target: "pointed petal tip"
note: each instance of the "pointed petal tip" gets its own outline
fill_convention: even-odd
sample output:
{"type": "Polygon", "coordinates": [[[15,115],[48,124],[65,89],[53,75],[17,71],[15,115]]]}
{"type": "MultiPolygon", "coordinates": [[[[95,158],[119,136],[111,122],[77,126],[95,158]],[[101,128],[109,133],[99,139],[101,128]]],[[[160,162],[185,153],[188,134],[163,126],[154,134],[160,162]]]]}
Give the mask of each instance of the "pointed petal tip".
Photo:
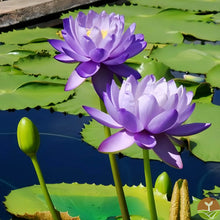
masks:
{"type": "Polygon", "coordinates": [[[211,123],[205,123],[204,127],[207,128],[209,128],[211,125],[211,123]]]}
{"type": "Polygon", "coordinates": [[[172,163],[170,159],[170,162],[169,160],[165,161],[164,162],[173,167],[178,169],[182,169],[183,167],[182,159],[181,158],[179,154],[175,154],[168,152],[168,153],[173,160],[172,159],[172,163]]]}
{"type": "Polygon", "coordinates": [[[184,124],[172,129],[167,132],[166,133],[173,136],[188,136],[196,134],[201,132],[205,130],[211,126],[211,123],[194,123],[190,124],[184,124]]]}
{"type": "Polygon", "coordinates": [[[70,83],[67,83],[65,86],[64,91],[70,91],[74,89],[73,85],[72,87],[70,83]]]}

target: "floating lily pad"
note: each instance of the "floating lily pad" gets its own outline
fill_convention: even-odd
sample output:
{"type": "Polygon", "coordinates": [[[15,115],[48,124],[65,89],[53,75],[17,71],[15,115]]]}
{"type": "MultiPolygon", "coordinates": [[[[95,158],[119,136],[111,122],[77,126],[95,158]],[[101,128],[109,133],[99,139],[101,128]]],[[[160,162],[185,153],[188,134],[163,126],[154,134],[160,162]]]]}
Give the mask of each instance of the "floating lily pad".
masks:
{"type": "Polygon", "coordinates": [[[1,110],[14,109],[23,109],[27,107],[33,108],[37,106],[44,106],[48,105],[52,103],[56,103],[61,102],[68,99],[68,97],[74,92],[64,92],[65,80],[51,79],[43,77],[37,77],[25,75],[15,75],[5,72],[1,72],[0,77],[0,99],[1,107],[0,105],[1,110]]]}
{"type": "MultiPolygon", "coordinates": [[[[79,216],[81,220],[105,220],[109,217],[120,216],[120,211],[115,189],[112,185],[106,186],[101,185],[77,184],[78,183],[68,184],[63,183],[61,184],[49,184],[47,185],[56,209],[62,212],[68,211],[70,216],[79,216]]],[[[6,198],[5,204],[9,212],[15,215],[24,215],[25,213],[32,214],[39,211],[47,211],[48,209],[43,196],[39,185],[34,185],[36,186],[27,187],[12,191],[6,198]]],[[[142,216],[142,219],[146,220],[150,219],[149,215],[146,192],[145,186],[134,186],[132,187],[124,186],[124,190],[130,215],[135,215],[142,216]]],[[[170,203],[166,200],[166,195],[155,192],[154,194],[158,211],[159,220],[167,220],[169,217],[169,211],[170,203]]],[[[137,219],[136,217],[131,219],[137,219]]]]}
{"type": "Polygon", "coordinates": [[[0,65],[14,64],[12,63],[16,61],[19,59],[19,58],[27,56],[31,54],[33,54],[33,52],[28,50],[20,50],[18,46],[16,45],[0,45],[0,65]]]}
{"type": "Polygon", "coordinates": [[[198,73],[207,74],[209,70],[210,70],[215,66],[219,64],[220,60],[220,45],[213,45],[209,44],[205,45],[191,44],[182,44],[175,46],[171,45],[163,48],[158,48],[153,51],[151,55],[151,57],[153,57],[168,66],[172,69],[174,69],[178,71],[181,71],[193,73],[198,73]]]}
{"type": "Polygon", "coordinates": [[[220,107],[211,103],[198,103],[200,102],[196,103],[196,107],[192,115],[188,120],[189,123],[196,122],[211,123],[211,126],[206,130],[198,134],[189,137],[189,147],[191,152],[197,157],[204,161],[211,161],[220,162],[219,146],[220,140],[219,134],[220,132],[220,107]]]}
{"type": "Polygon", "coordinates": [[[23,45],[18,48],[20,48],[24,50],[26,50],[33,51],[33,52],[42,54],[43,53],[48,53],[52,55],[55,55],[55,51],[57,51],[48,43],[50,42],[38,42],[34,43],[30,43],[23,45]]]}
{"type": "Polygon", "coordinates": [[[63,63],[56,60],[53,57],[49,56],[32,55],[25,58],[20,59],[16,62],[13,65],[20,69],[26,74],[41,75],[51,77],[58,77],[62,79],[68,79],[68,78],[71,74],[78,64],[79,63],[63,63]]]}
{"type": "Polygon", "coordinates": [[[95,91],[91,82],[87,81],[84,82],[84,83],[74,90],[75,94],[73,97],[65,102],[60,103],[49,107],[56,111],[63,112],[70,114],[78,115],[79,114],[88,115],[88,114],[82,107],[83,105],[90,106],[95,108],[99,108],[100,105],[99,98],[95,91]]]}
{"type": "Polygon", "coordinates": [[[165,8],[175,8],[187,10],[208,11],[215,11],[220,8],[220,2],[218,1],[196,0],[183,0],[185,1],[179,0],[130,0],[131,3],[138,4],[146,6],[160,7],[165,8]]]}
{"type": "Polygon", "coordinates": [[[46,41],[49,39],[59,39],[59,37],[56,33],[60,30],[59,29],[51,28],[40,28],[30,29],[26,28],[23,30],[15,30],[5,33],[0,34],[0,42],[4,42],[6,44],[25,44],[29,43],[46,41]]]}
{"type": "Polygon", "coordinates": [[[213,87],[217,87],[220,88],[220,64],[219,64],[215,66],[211,69],[209,71],[207,74],[206,81],[210,83],[213,87]]]}
{"type": "MultiPolygon", "coordinates": [[[[93,220],[120,219],[120,212],[115,189],[111,184],[109,186],[72,183],[73,184],[60,183],[62,184],[47,184],[47,186],[56,209],[62,212],[68,212],[70,216],[79,216],[81,220],[93,220]]],[[[44,212],[49,210],[46,204],[39,185],[35,185],[11,191],[4,203],[8,211],[9,212],[16,216],[33,215],[37,212],[44,212]]],[[[129,211],[132,220],[150,220],[147,201],[146,188],[141,185],[137,186],[123,186],[129,211]]],[[[169,214],[170,202],[167,201],[166,195],[158,192],[158,190],[154,190],[154,196],[156,204],[158,216],[158,220],[165,220],[169,219],[169,214]]],[[[198,204],[201,200],[193,197],[193,203],[190,204],[191,212],[191,216],[193,220],[198,220],[198,212],[197,208],[198,204]]],[[[204,196],[212,195],[219,191],[219,187],[215,187],[215,190],[204,190],[204,196]]],[[[215,199],[219,201],[219,197],[215,199]]]]}

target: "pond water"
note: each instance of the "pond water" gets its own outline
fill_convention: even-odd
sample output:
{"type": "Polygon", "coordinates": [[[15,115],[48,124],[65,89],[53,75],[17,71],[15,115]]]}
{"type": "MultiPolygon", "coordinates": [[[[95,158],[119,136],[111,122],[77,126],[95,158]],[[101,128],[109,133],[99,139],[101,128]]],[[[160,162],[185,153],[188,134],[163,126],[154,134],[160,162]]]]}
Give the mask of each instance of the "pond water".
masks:
{"type": "MultiPolygon", "coordinates": [[[[16,112],[0,111],[0,119],[1,123],[0,130],[0,144],[1,148],[0,161],[0,219],[9,220],[11,216],[6,212],[3,204],[4,198],[11,190],[30,185],[39,184],[30,160],[25,154],[18,149],[16,134],[17,125],[20,119],[25,116],[31,119],[38,128],[41,136],[41,145],[38,154],[39,161],[45,178],[46,183],[59,183],[63,182],[70,183],[74,182],[85,183],[92,183],[108,185],[113,183],[110,167],[107,155],[99,153],[92,147],[81,141],[81,137],[80,132],[84,123],[89,123],[90,117],[80,117],[56,112],[52,113],[48,110],[42,109],[38,110],[33,109],[28,111],[24,110],[14,111],[16,112]]],[[[167,171],[170,176],[173,183],[178,179],[183,178],[187,179],[189,183],[190,196],[194,196],[199,198],[203,198],[202,189],[213,189],[215,185],[220,185],[220,178],[219,173],[220,167],[220,163],[212,163],[214,162],[205,163],[195,157],[187,151],[182,153],[184,168],[181,170],[174,169],[161,162],[155,161],[151,161],[153,184],[158,176],[162,171],[167,171]]],[[[123,184],[134,185],[138,185],[145,182],[144,179],[142,160],[134,159],[124,157],[122,158],[117,158],[123,184]]]]}

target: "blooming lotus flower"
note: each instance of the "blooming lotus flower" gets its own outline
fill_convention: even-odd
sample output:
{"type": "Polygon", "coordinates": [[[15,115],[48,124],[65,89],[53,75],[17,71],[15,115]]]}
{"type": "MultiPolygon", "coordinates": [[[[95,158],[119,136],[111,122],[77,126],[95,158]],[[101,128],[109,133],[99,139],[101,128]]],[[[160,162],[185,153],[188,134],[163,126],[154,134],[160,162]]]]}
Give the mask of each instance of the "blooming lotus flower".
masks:
{"type": "Polygon", "coordinates": [[[143,34],[134,34],[135,28],[134,22],[124,33],[124,17],[113,13],[108,14],[104,11],[99,14],[91,10],[90,10],[87,16],[80,11],[75,21],[71,16],[63,20],[64,29],[62,30],[62,34],[64,41],[55,39],[49,40],[50,44],[61,53],[54,57],[59,61],[69,63],[76,62],[80,62],[69,78],[66,85],[65,90],[72,90],[79,86],[86,78],[91,77],[94,87],[100,96],[106,88],[107,83],[110,84],[113,78],[113,73],[119,76],[119,78],[134,75],[135,78],[141,78],[140,74],[135,70],[123,64],[127,59],[134,56],[143,50],[146,46],[143,34]]]}
{"type": "Polygon", "coordinates": [[[112,83],[103,94],[103,100],[108,114],[93,108],[84,106],[84,108],[95,120],[104,125],[113,128],[121,128],[121,130],[104,140],[98,148],[99,151],[108,153],[117,152],[127,148],[135,143],[140,147],[144,149],[153,149],[156,154],[166,163],[177,168],[182,168],[183,166],[181,158],[173,143],[179,143],[180,141],[174,136],[186,136],[196,134],[206,129],[211,125],[208,123],[201,123],[183,124],[189,117],[192,113],[195,107],[195,104],[190,104],[194,93],[186,91],[182,85],[178,88],[173,80],[167,81],[163,78],[158,81],[157,82],[154,75],[148,75],[139,82],[132,76],[128,77],[122,84],[120,90],[113,80],[112,83]]]}

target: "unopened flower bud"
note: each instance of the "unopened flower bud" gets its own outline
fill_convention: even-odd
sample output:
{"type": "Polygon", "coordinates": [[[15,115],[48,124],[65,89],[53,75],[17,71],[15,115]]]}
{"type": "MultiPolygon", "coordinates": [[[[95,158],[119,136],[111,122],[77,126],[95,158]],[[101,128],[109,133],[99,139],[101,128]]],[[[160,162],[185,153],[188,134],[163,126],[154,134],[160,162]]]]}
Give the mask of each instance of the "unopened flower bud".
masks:
{"type": "Polygon", "coordinates": [[[160,174],[157,178],[155,183],[155,187],[159,192],[163,194],[167,194],[168,199],[171,195],[172,189],[172,185],[169,175],[168,176],[167,172],[164,172],[160,174]]]}
{"type": "Polygon", "coordinates": [[[18,124],[17,131],[17,136],[18,144],[20,148],[25,154],[29,156],[33,156],[37,153],[40,143],[40,139],[38,130],[31,120],[26,117],[23,117],[18,124]]]}

